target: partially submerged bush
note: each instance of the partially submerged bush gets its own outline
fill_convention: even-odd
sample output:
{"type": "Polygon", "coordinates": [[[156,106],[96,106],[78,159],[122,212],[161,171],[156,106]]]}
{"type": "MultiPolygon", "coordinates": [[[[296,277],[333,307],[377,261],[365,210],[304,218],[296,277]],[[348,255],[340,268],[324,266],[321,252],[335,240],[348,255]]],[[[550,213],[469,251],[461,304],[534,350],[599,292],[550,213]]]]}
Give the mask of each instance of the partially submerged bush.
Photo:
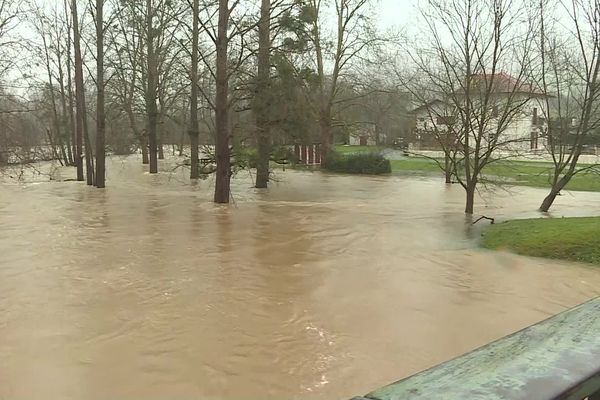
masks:
{"type": "Polygon", "coordinates": [[[126,143],[115,143],[115,144],[108,146],[109,151],[111,151],[115,155],[129,155],[133,154],[136,150],[136,146],[126,143]]]}
{"type": "MultiPolygon", "coordinates": [[[[240,169],[253,169],[257,167],[258,161],[258,152],[256,148],[250,147],[240,147],[234,151],[233,157],[234,155],[235,165],[240,169]]],[[[293,165],[297,163],[297,159],[294,153],[293,149],[289,148],[289,146],[273,146],[271,150],[270,161],[279,164],[291,164],[293,165]]]]}
{"type": "Polygon", "coordinates": [[[391,173],[391,164],[382,154],[376,153],[360,153],[342,154],[335,152],[330,152],[322,164],[322,168],[329,171],[354,174],[365,174],[378,175],[391,173]]]}

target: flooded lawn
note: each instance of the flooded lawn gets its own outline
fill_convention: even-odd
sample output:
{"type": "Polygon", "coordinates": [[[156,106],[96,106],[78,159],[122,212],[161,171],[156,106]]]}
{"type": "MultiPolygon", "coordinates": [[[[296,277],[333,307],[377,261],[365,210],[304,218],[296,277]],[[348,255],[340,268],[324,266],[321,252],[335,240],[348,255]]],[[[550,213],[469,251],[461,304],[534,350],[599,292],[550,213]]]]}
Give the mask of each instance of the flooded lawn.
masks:
{"type": "MultiPolygon", "coordinates": [[[[462,188],[449,187],[434,178],[341,176],[295,171],[277,172],[277,182],[265,193],[251,188],[251,177],[241,173],[233,183],[234,207],[212,205],[212,179],[191,186],[181,170],[150,177],[136,159],[114,159],[109,162],[107,190],[99,191],[74,182],[16,184],[4,181],[0,188],[0,398],[55,399],[157,398],[266,399],[342,399],[371,390],[489,342],[600,294],[600,269],[486,251],[476,248],[481,227],[465,228],[462,188]]],[[[485,194],[477,213],[500,218],[532,217],[546,191],[520,187],[509,193],[501,190],[485,194]]],[[[554,215],[600,215],[600,194],[578,193],[560,197],[554,215]]]]}

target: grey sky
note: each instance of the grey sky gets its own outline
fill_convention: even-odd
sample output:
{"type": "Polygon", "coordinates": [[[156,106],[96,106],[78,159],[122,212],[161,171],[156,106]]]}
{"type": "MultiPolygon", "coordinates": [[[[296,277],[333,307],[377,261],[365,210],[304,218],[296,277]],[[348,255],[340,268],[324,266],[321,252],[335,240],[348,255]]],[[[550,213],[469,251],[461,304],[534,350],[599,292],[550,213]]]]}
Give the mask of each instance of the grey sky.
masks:
{"type": "MultiPolygon", "coordinates": [[[[410,20],[410,16],[414,15],[416,0],[375,0],[374,3],[379,5],[374,6],[379,9],[379,20],[382,27],[400,27],[405,25],[410,20]]],[[[48,5],[55,4],[56,0],[37,0],[37,4],[48,5]]]]}
{"type": "Polygon", "coordinates": [[[410,20],[410,16],[415,14],[415,8],[416,0],[380,0],[380,12],[379,19],[382,26],[389,27],[402,27],[410,20]]]}

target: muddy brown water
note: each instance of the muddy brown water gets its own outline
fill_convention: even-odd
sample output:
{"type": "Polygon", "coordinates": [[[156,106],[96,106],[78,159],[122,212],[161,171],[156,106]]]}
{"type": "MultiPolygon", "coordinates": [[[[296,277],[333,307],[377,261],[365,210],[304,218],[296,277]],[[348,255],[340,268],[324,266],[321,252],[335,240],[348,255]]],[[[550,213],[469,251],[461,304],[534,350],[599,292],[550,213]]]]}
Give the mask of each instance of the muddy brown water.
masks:
{"type": "MultiPolygon", "coordinates": [[[[251,177],[241,173],[234,181],[235,206],[225,207],[211,205],[211,179],[190,185],[181,170],[149,176],[135,158],[110,160],[107,190],[99,191],[74,182],[32,182],[20,185],[4,178],[0,187],[0,398],[15,399],[200,398],[223,399],[343,399],[366,392],[494,340],[600,294],[600,270],[581,265],[535,259],[477,249],[477,239],[482,228],[466,229],[462,213],[463,191],[458,187],[447,187],[434,178],[339,176],[297,171],[277,172],[277,181],[268,192],[251,189],[251,177]]],[[[545,191],[518,187],[510,191],[485,192],[477,212],[502,219],[532,216],[545,191]]],[[[553,215],[600,214],[600,194],[567,193],[559,199],[553,215]]]]}

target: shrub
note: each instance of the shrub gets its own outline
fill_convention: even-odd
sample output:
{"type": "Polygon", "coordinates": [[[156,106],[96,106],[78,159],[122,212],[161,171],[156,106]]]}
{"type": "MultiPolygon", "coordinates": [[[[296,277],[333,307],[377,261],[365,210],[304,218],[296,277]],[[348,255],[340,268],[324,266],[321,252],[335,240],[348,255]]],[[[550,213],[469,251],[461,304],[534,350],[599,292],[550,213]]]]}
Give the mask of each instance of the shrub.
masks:
{"type": "Polygon", "coordinates": [[[355,174],[365,174],[378,175],[391,173],[391,164],[382,154],[376,153],[360,153],[342,154],[335,152],[331,152],[326,158],[322,165],[323,169],[336,172],[355,174]]]}
{"type": "Polygon", "coordinates": [[[108,146],[109,151],[112,151],[114,155],[128,155],[133,154],[136,150],[135,146],[127,143],[119,143],[108,146]]]}
{"type": "Polygon", "coordinates": [[[234,150],[233,153],[234,160],[233,165],[236,169],[241,170],[245,169],[256,168],[257,163],[258,159],[258,153],[256,149],[251,147],[244,147],[240,146],[234,150]]]}
{"type": "MultiPolygon", "coordinates": [[[[258,159],[258,150],[253,147],[240,147],[234,151],[235,165],[240,169],[253,169],[257,167],[258,159]]],[[[293,150],[286,146],[272,146],[270,157],[270,161],[279,164],[296,164],[297,160],[293,150]]]]}

